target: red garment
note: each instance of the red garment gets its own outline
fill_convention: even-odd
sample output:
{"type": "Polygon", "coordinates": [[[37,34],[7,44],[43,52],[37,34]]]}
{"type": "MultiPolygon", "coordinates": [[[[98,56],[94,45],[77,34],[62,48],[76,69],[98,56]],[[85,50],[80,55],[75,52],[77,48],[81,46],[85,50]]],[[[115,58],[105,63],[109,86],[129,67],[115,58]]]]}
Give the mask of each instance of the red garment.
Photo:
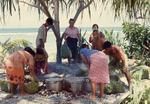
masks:
{"type": "Polygon", "coordinates": [[[19,51],[12,53],[12,54],[5,58],[4,62],[5,64],[5,66],[7,77],[8,82],[15,84],[24,83],[24,65],[29,65],[29,67],[32,71],[34,69],[33,66],[34,66],[34,62],[33,58],[28,52],[24,51],[19,51]]]}

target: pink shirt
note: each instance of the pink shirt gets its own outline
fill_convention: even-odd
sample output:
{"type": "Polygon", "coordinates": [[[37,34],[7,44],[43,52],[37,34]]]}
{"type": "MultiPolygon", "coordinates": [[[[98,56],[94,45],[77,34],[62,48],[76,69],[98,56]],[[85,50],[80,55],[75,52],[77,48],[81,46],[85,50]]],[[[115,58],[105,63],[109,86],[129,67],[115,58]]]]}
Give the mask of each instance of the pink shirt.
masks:
{"type": "Polygon", "coordinates": [[[78,40],[78,37],[79,31],[77,27],[72,27],[74,28],[67,27],[64,33],[66,34],[66,37],[77,38],[78,40]]]}

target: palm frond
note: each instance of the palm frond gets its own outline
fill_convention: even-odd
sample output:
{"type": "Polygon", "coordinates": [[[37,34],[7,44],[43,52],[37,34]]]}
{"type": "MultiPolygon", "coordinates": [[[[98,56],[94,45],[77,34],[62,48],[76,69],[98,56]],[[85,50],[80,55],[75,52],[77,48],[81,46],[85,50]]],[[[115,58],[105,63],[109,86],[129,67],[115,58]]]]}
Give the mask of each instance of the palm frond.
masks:
{"type": "Polygon", "coordinates": [[[72,5],[76,2],[78,1],[76,0],[69,0],[67,4],[68,4],[68,9],[70,9],[72,5]]]}
{"type": "MultiPolygon", "coordinates": [[[[88,9],[88,11],[90,19],[91,19],[91,9],[89,4],[88,9]]],[[[87,0],[88,3],[91,1],[87,0]]]]}
{"type": "Polygon", "coordinates": [[[27,46],[30,46],[32,44],[26,40],[21,39],[17,39],[12,41],[9,40],[11,39],[7,40],[2,44],[3,49],[2,53],[11,53],[18,50],[23,48],[27,46]]]}
{"type": "Polygon", "coordinates": [[[64,11],[64,7],[67,11],[67,2],[64,0],[59,0],[61,5],[61,9],[62,13],[64,11]]]}
{"type": "Polygon", "coordinates": [[[123,13],[127,13],[126,14],[130,19],[134,18],[137,19],[137,14],[138,14],[142,15],[140,16],[146,19],[146,18],[150,18],[147,16],[150,15],[150,1],[148,0],[113,0],[112,3],[112,7],[115,13],[115,17],[120,17],[123,13]]]}
{"type": "MultiPolygon", "coordinates": [[[[20,6],[17,7],[18,4],[19,6],[18,1],[19,0],[1,0],[0,3],[0,8],[2,12],[3,21],[5,22],[5,16],[7,12],[8,11],[10,15],[13,15],[13,11],[16,11],[16,6],[17,8],[20,6]]],[[[17,12],[20,13],[20,11],[17,12]]]]}

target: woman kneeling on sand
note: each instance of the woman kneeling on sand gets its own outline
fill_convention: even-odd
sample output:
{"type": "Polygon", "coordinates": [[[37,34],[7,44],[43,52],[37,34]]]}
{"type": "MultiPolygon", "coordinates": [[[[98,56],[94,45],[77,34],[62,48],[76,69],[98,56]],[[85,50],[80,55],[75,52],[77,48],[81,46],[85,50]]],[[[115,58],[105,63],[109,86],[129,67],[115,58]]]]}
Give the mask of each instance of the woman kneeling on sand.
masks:
{"type": "Polygon", "coordinates": [[[15,88],[16,90],[17,86],[19,87],[19,91],[22,96],[24,93],[24,78],[25,66],[28,66],[29,71],[31,76],[33,79],[33,80],[37,79],[34,72],[34,59],[32,55],[33,54],[34,54],[31,48],[27,47],[28,48],[24,48],[26,49],[24,50],[17,51],[11,54],[5,58],[4,62],[4,66],[6,70],[7,78],[8,81],[10,85],[10,91],[13,95],[15,92],[15,88]]]}
{"type": "Polygon", "coordinates": [[[92,94],[91,98],[94,99],[95,99],[96,91],[96,85],[99,85],[100,93],[100,97],[103,97],[104,96],[104,92],[105,84],[109,83],[110,81],[109,76],[109,72],[108,65],[109,59],[108,57],[104,52],[96,50],[91,50],[87,48],[87,45],[83,44],[82,47],[81,51],[80,49],[81,58],[85,64],[87,64],[89,67],[89,74],[88,76],[91,81],[92,90],[92,94]]]}

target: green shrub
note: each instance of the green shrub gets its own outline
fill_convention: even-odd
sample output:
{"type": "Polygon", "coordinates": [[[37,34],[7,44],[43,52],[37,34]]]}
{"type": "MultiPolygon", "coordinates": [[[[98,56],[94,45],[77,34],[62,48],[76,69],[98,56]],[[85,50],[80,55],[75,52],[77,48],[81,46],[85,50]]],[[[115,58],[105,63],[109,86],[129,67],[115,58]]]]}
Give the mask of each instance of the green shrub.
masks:
{"type": "Polygon", "coordinates": [[[124,86],[122,82],[120,81],[111,80],[110,83],[110,85],[109,83],[105,89],[105,93],[110,94],[121,93],[125,92],[124,86]]]}
{"type": "Polygon", "coordinates": [[[141,100],[140,104],[150,104],[150,88],[146,89],[141,100]]]}
{"type": "Polygon", "coordinates": [[[126,52],[128,55],[128,56],[132,58],[139,59],[141,60],[141,58],[144,59],[145,62],[145,59],[150,58],[150,50],[149,52],[150,48],[150,27],[147,26],[146,28],[146,26],[135,23],[123,23],[123,32],[125,35],[125,40],[129,43],[125,45],[126,52]]]}
{"type": "Polygon", "coordinates": [[[144,83],[146,82],[140,81],[135,81],[135,79],[132,86],[132,90],[131,88],[129,96],[122,101],[121,104],[150,104],[150,88],[148,84],[148,88],[144,83]]]}
{"type": "Polygon", "coordinates": [[[122,34],[116,33],[115,34],[113,30],[109,31],[108,30],[104,30],[104,33],[107,40],[108,40],[115,45],[116,45],[124,47],[124,39],[122,39],[122,34]]]}
{"type": "Polygon", "coordinates": [[[135,67],[133,72],[132,75],[134,79],[138,80],[145,79],[149,79],[149,75],[150,67],[143,65],[135,67]]]}

